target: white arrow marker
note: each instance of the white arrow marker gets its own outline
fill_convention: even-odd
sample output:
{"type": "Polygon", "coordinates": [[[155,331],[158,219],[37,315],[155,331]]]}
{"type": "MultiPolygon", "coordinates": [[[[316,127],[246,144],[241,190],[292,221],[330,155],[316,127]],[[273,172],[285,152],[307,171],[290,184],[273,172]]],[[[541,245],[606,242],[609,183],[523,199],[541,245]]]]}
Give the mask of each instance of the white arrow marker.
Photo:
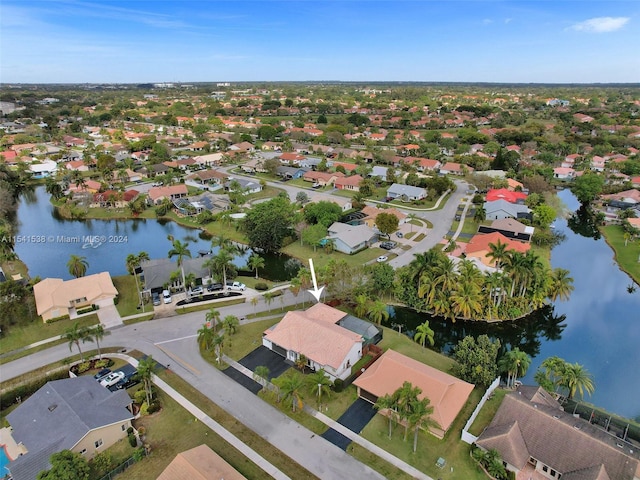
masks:
{"type": "Polygon", "coordinates": [[[309,293],[311,293],[318,303],[320,301],[320,297],[324,286],[322,286],[319,290],[318,287],[312,260],[310,257],[309,262],[310,268],[314,289],[312,290],[308,290],[309,293]]]}

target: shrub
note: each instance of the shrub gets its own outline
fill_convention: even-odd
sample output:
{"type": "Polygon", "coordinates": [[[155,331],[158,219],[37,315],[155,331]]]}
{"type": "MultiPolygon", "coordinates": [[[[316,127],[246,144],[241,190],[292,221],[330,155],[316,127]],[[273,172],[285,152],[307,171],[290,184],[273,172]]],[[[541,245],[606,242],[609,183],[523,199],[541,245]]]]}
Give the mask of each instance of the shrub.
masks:
{"type": "Polygon", "coordinates": [[[143,416],[149,415],[148,406],[146,402],[147,401],[143,402],[140,408],[140,415],[143,416]]]}
{"type": "Polygon", "coordinates": [[[63,316],[54,317],[50,319],[46,320],[46,324],[53,323],[63,320],[69,320],[71,316],[67,315],[61,315],[63,316]]]}
{"type": "Polygon", "coordinates": [[[101,472],[106,472],[110,471],[113,467],[113,457],[108,451],[104,451],[95,456],[92,461],[93,465],[95,469],[101,472]]]}
{"type": "Polygon", "coordinates": [[[135,461],[137,462],[141,460],[146,456],[145,449],[144,447],[140,447],[132,455],[135,461]]]}
{"type": "Polygon", "coordinates": [[[146,398],[146,394],[144,388],[141,388],[135,392],[133,396],[134,398],[134,402],[141,405],[145,402],[146,398]]]}
{"type": "Polygon", "coordinates": [[[131,426],[129,427],[128,427],[126,431],[128,435],[131,435],[134,431],[133,427],[131,426]]]}
{"type": "Polygon", "coordinates": [[[77,373],[80,374],[81,374],[91,369],[92,367],[91,362],[87,361],[88,362],[83,362],[78,365],[77,368],[77,373]]]}
{"type": "Polygon", "coordinates": [[[151,405],[147,408],[147,413],[150,414],[154,413],[160,410],[160,405],[158,401],[152,401],[151,405]]]}
{"type": "Polygon", "coordinates": [[[103,358],[103,359],[95,361],[94,366],[94,368],[99,369],[100,369],[112,366],[114,363],[113,359],[107,358],[103,358]]]}
{"type": "Polygon", "coordinates": [[[266,283],[262,282],[259,282],[255,284],[254,288],[259,291],[264,291],[268,289],[268,285],[266,283]]]}
{"type": "Polygon", "coordinates": [[[128,436],[128,440],[130,444],[130,446],[134,448],[137,447],[137,440],[136,436],[132,433],[131,432],[128,436]]]}
{"type": "Polygon", "coordinates": [[[344,387],[344,383],[342,379],[338,378],[335,379],[333,386],[334,386],[334,390],[339,393],[340,392],[342,391],[344,387]]]}

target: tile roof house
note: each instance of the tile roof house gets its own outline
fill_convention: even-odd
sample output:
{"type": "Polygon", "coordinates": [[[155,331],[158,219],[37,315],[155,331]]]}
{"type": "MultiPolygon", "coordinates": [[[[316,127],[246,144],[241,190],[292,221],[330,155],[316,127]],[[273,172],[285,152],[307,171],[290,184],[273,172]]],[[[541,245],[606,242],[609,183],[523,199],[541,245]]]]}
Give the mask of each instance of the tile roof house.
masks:
{"type": "Polygon", "coordinates": [[[372,206],[366,206],[362,208],[361,212],[367,216],[363,219],[363,223],[374,229],[377,216],[381,213],[386,213],[391,214],[397,217],[399,224],[405,223],[408,215],[395,208],[380,208],[372,206]]]}
{"type": "Polygon", "coordinates": [[[173,200],[187,196],[188,192],[187,186],[184,184],[180,184],[176,185],[157,187],[152,187],[148,192],[148,196],[153,204],[159,204],[166,198],[173,200]]]}
{"type": "Polygon", "coordinates": [[[576,177],[576,172],[573,168],[567,167],[555,167],[553,171],[554,178],[564,180],[570,180],[576,177]]]}
{"type": "Polygon", "coordinates": [[[331,185],[335,184],[336,179],[340,177],[345,177],[344,173],[338,172],[332,172],[334,173],[315,171],[306,171],[303,176],[303,180],[316,183],[322,186],[331,185]]]}
{"type": "Polygon", "coordinates": [[[230,178],[228,174],[222,171],[214,169],[208,170],[201,170],[187,176],[187,180],[192,180],[202,184],[213,184],[222,185],[230,178]]]}
{"type": "Polygon", "coordinates": [[[527,218],[531,219],[531,212],[529,208],[524,205],[514,204],[502,199],[484,203],[484,207],[486,214],[486,220],[494,220],[506,218],[527,218]]]}
{"type": "Polygon", "coordinates": [[[485,234],[496,232],[500,233],[508,238],[510,238],[522,241],[529,242],[535,230],[534,227],[525,225],[514,218],[508,218],[495,220],[488,226],[481,225],[478,229],[478,233],[485,234]]]}
{"type": "Polygon", "coordinates": [[[525,253],[531,249],[530,243],[521,242],[516,240],[510,239],[498,232],[474,235],[468,243],[465,252],[467,258],[477,258],[485,265],[495,267],[495,260],[487,255],[491,252],[490,244],[496,244],[500,243],[506,245],[506,249],[510,251],[517,251],[521,253],[525,253]]]}
{"type": "Polygon", "coordinates": [[[155,480],[214,480],[218,479],[231,480],[246,480],[246,477],[241,474],[208,446],[203,444],[186,451],[179,453],[155,480]]]}
{"type": "Polygon", "coordinates": [[[208,167],[221,164],[223,160],[223,154],[218,152],[219,153],[212,153],[204,155],[195,156],[194,159],[199,165],[208,167]]]}
{"type": "Polygon", "coordinates": [[[36,304],[37,314],[41,316],[44,322],[50,319],[65,315],[75,316],[76,310],[94,304],[105,306],[111,304],[118,293],[108,272],[102,272],[97,274],[90,275],[65,281],[58,278],[47,278],[35,284],[33,288],[36,304]]]}
{"type": "Polygon", "coordinates": [[[378,359],[361,375],[353,383],[358,389],[358,396],[373,403],[380,397],[392,393],[402,386],[404,382],[410,382],[414,387],[419,387],[422,391],[418,398],[428,398],[434,410],[431,418],[436,421],[438,425],[430,428],[430,432],[441,439],[445,434],[464,406],[474,386],[448,374],[392,350],[388,350],[378,359]]]}
{"type": "Polygon", "coordinates": [[[621,208],[629,208],[634,206],[640,203],[640,191],[635,189],[631,189],[614,194],[602,195],[601,198],[607,201],[609,205],[614,207],[621,208]]]}
{"type": "Polygon", "coordinates": [[[471,166],[453,162],[447,162],[440,167],[439,174],[465,175],[465,172],[471,173],[475,170],[471,166]]]}
{"type": "Polygon", "coordinates": [[[548,392],[539,387],[521,386],[518,390],[505,396],[503,401],[490,424],[477,439],[476,444],[484,450],[496,449],[507,464],[507,469],[516,472],[528,468],[535,468],[535,473],[549,479],[592,480],[640,480],[640,452],[632,445],[612,435],[584,420],[564,411],[548,392]]]}
{"type": "Polygon", "coordinates": [[[342,177],[336,178],[335,183],[334,181],[335,186],[338,190],[342,190],[359,191],[360,185],[364,178],[357,174],[346,177],[342,177]]]}
{"type": "Polygon", "coordinates": [[[112,392],[98,383],[90,375],[81,377],[58,380],[49,382],[7,415],[7,419],[12,428],[12,437],[26,452],[9,463],[8,467],[14,480],[33,480],[39,472],[50,468],[49,457],[54,453],[67,449],[81,454],[89,460],[126,436],[134,416],[130,410],[132,401],[124,389],[112,392]]]}
{"type": "Polygon", "coordinates": [[[353,254],[368,247],[377,240],[378,235],[374,229],[366,225],[352,225],[338,222],[334,222],[328,229],[328,234],[327,238],[333,241],[335,250],[348,254],[353,254]]]}
{"type": "Polygon", "coordinates": [[[316,370],[323,368],[332,381],[338,378],[345,380],[351,373],[351,367],[356,364],[362,356],[363,336],[336,324],[339,320],[347,315],[343,312],[319,302],[305,311],[291,311],[286,314],[281,321],[263,333],[262,344],[266,347],[294,363],[302,354],[307,358],[308,366],[316,370]]]}
{"type": "Polygon", "coordinates": [[[341,197],[328,194],[316,193],[311,196],[310,203],[313,203],[322,201],[326,201],[334,203],[340,206],[342,213],[352,209],[353,207],[352,199],[348,197],[341,197]]]}
{"type": "Polygon", "coordinates": [[[503,199],[511,203],[524,204],[524,200],[528,197],[526,193],[512,191],[504,188],[499,189],[491,189],[487,192],[486,197],[487,202],[503,199]]]}

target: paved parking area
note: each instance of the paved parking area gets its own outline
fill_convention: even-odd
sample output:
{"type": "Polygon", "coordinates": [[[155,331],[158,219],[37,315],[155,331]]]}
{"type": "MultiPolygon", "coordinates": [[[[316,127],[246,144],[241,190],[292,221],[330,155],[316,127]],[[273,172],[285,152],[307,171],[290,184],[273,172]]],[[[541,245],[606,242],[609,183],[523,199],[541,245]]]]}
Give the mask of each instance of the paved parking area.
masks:
{"type": "MultiPolygon", "coordinates": [[[[359,434],[374,416],[377,412],[372,404],[360,398],[358,398],[345,412],[338,420],[338,423],[344,426],[355,433],[359,434]]],[[[350,439],[333,429],[329,429],[321,436],[343,450],[346,450],[347,446],[351,443],[350,439]]]]}
{"type": "Polygon", "coordinates": [[[263,346],[260,346],[254,350],[239,361],[240,364],[253,371],[259,366],[266,366],[269,370],[269,380],[278,377],[292,366],[286,363],[285,358],[263,346]]]}
{"type": "Polygon", "coordinates": [[[222,371],[226,375],[234,380],[238,383],[246,388],[253,393],[257,395],[258,392],[263,388],[261,384],[258,383],[233,367],[229,367],[222,371]]]}

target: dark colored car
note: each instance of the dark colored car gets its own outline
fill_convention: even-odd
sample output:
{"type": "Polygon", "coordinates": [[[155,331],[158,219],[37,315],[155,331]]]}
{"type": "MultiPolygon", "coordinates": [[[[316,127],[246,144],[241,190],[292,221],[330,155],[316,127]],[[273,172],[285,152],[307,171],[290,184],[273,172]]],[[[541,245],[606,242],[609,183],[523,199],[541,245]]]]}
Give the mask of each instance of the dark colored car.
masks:
{"type": "Polygon", "coordinates": [[[387,241],[385,242],[381,242],[380,247],[386,250],[390,250],[394,248],[395,248],[396,244],[397,246],[396,242],[391,241],[387,241]]]}
{"type": "Polygon", "coordinates": [[[212,283],[207,286],[207,291],[210,292],[223,290],[223,285],[220,283],[212,283]]]}
{"type": "Polygon", "coordinates": [[[111,373],[111,370],[108,368],[102,368],[98,373],[94,375],[94,379],[98,381],[105,377],[106,376],[111,373]]]}
{"type": "Polygon", "coordinates": [[[124,378],[114,385],[115,389],[127,389],[140,383],[140,381],[137,370],[125,375],[124,378]]]}
{"type": "Polygon", "coordinates": [[[160,296],[158,292],[153,292],[152,295],[152,301],[154,306],[158,306],[161,305],[161,301],[160,296]]]}

